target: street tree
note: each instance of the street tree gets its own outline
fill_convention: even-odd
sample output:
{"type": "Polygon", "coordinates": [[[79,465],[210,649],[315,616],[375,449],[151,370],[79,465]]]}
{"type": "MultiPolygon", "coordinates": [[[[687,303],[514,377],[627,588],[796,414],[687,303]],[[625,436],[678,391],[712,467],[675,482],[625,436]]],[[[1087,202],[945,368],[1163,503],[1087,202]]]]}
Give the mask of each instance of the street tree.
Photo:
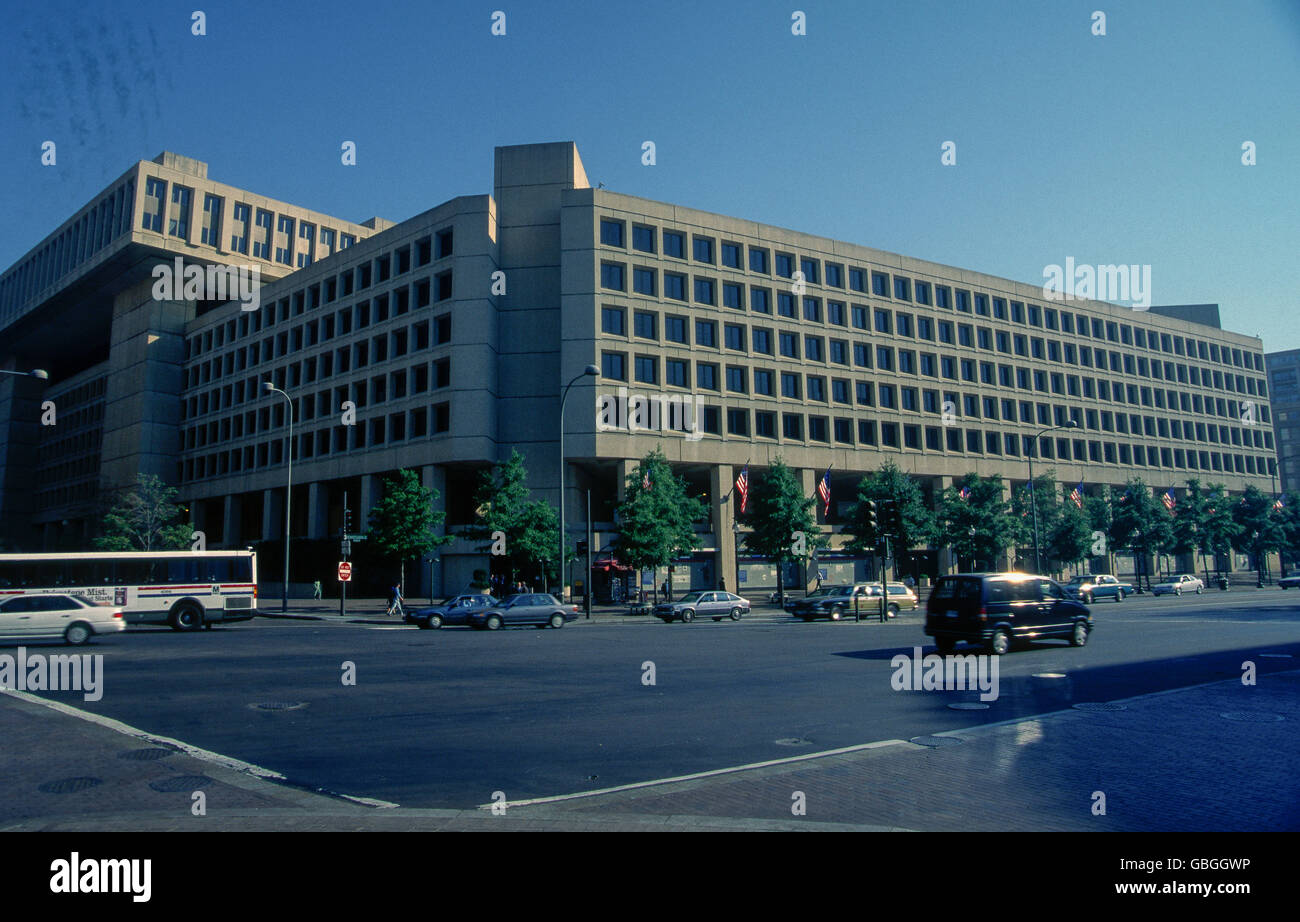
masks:
{"type": "Polygon", "coordinates": [[[1253,557],[1259,584],[1263,583],[1264,558],[1268,553],[1280,549],[1284,541],[1283,518],[1274,514],[1274,498],[1252,485],[1247,487],[1239,501],[1232,505],[1232,517],[1239,530],[1232,542],[1232,547],[1253,557]]]}
{"type": "Polygon", "coordinates": [[[1135,585],[1141,592],[1141,578],[1146,575],[1146,588],[1150,590],[1150,574],[1146,572],[1145,557],[1170,545],[1171,533],[1170,513],[1159,500],[1154,497],[1141,478],[1133,478],[1127,482],[1125,492],[1115,494],[1112,504],[1112,530],[1116,547],[1129,550],[1134,555],[1135,585]]]}
{"type": "MultiPolygon", "coordinates": [[[[1034,515],[1037,514],[1038,554],[1049,564],[1054,557],[1049,548],[1050,536],[1056,533],[1063,511],[1058,499],[1058,492],[1055,471],[1050,469],[1034,478],[1033,482],[1016,489],[1013,493],[1011,503],[1011,518],[1014,525],[1012,546],[1032,549],[1034,545],[1034,515]]],[[[1039,567],[1036,559],[1033,566],[1039,567]]]]}
{"type": "Polygon", "coordinates": [[[101,527],[102,533],[93,541],[97,549],[107,551],[150,551],[191,549],[195,529],[189,524],[179,521],[185,510],[176,503],[177,490],[151,474],[139,474],[134,485],[118,491],[113,498],[111,507],[104,515],[101,527]]]}
{"type": "Polygon", "coordinates": [[[981,562],[990,570],[997,556],[1014,544],[1023,527],[1010,512],[1008,503],[1003,500],[1003,479],[996,475],[985,477],[969,472],[952,486],[943,491],[938,515],[940,541],[950,546],[960,562],[964,558],[971,561],[977,569],[981,562]]]}
{"type": "Polygon", "coordinates": [[[1050,559],[1056,562],[1058,571],[1068,566],[1073,566],[1083,561],[1089,556],[1093,542],[1091,525],[1085,512],[1072,502],[1068,501],[1061,504],[1060,511],[1047,534],[1045,547],[1050,559]]]}
{"type": "MultiPolygon", "coordinates": [[[[620,532],[614,548],[621,562],[638,570],[671,566],[673,560],[700,545],[694,524],[707,518],[707,506],[702,498],[688,496],[686,480],[675,475],[662,451],[657,448],[641,460],[637,467],[628,475],[625,486],[625,500],[616,508],[620,532]]],[[[672,575],[670,571],[668,580],[671,593],[672,575]]]]}
{"type": "Polygon", "coordinates": [[[891,501],[897,505],[897,521],[902,525],[891,539],[897,561],[903,552],[918,546],[927,545],[934,539],[936,531],[934,514],[925,501],[920,485],[890,459],[878,470],[865,475],[858,484],[856,500],[844,524],[843,533],[851,538],[844,547],[853,553],[875,553],[882,539],[884,504],[891,501]],[[868,502],[877,502],[878,527],[874,528],[870,525],[868,502]]]}
{"type": "Polygon", "coordinates": [[[441,494],[435,489],[422,487],[418,472],[408,469],[403,469],[384,480],[384,497],[369,510],[367,538],[377,557],[398,561],[399,567],[399,586],[405,596],[404,574],[406,562],[429,554],[454,540],[454,536],[436,534],[435,530],[443,523],[446,513],[436,507],[441,494]]]}
{"type": "Polygon", "coordinates": [[[476,549],[481,552],[497,554],[505,558],[511,586],[521,572],[527,574],[530,580],[534,574],[541,574],[549,587],[549,580],[559,571],[554,567],[558,535],[558,518],[554,508],[544,501],[532,499],[526,480],[525,457],[513,448],[510,457],[481,472],[474,497],[477,521],[460,531],[460,536],[479,543],[476,549]]]}
{"type": "Polygon", "coordinates": [[[741,521],[752,529],[743,539],[747,549],[776,563],[779,601],[784,605],[784,564],[804,558],[810,553],[829,544],[829,539],[818,528],[814,511],[816,498],[804,495],[802,487],[794,473],[778,456],[750,489],[748,509],[741,521]]]}

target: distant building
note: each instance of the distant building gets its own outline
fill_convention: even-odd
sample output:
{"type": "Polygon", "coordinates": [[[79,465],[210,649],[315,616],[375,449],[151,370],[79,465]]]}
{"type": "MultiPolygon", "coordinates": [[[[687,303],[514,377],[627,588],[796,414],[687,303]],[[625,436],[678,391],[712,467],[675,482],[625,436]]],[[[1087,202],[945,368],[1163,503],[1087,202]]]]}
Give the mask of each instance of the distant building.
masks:
{"type": "Polygon", "coordinates": [[[1280,491],[1300,490],[1300,349],[1271,353],[1265,356],[1277,444],[1279,487],[1280,491]]]}

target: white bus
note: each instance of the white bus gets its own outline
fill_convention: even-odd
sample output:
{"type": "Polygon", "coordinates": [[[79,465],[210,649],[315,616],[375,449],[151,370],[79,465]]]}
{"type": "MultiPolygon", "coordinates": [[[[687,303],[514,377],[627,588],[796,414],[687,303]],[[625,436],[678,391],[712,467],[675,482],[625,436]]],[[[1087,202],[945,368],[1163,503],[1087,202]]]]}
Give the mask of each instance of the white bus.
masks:
{"type": "Polygon", "coordinates": [[[257,575],[254,551],[199,551],[0,554],[0,601],[18,594],[59,593],[78,596],[92,602],[122,607],[126,624],[168,624],[179,631],[190,631],[219,622],[247,620],[257,615],[257,575]]]}

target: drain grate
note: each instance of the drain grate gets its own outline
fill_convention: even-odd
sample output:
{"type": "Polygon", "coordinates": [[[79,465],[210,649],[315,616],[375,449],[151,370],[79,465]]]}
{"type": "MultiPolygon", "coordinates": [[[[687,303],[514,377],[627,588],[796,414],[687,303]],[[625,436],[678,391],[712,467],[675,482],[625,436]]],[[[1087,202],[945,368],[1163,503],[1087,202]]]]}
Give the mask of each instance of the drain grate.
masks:
{"type": "Polygon", "coordinates": [[[955,702],[947,704],[948,708],[956,710],[986,710],[990,707],[987,703],[977,702],[955,702]]]}
{"type": "Polygon", "coordinates": [[[1103,712],[1124,711],[1128,709],[1127,705],[1113,703],[1097,702],[1082,702],[1071,705],[1075,709],[1090,711],[1099,711],[1103,712]]]}
{"type": "Polygon", "coordinates": [[[265,702],[256,702],[249,705],[250,708],[263,710],[274,711],[293,710],[302,708],[306,706],[305,702],[295,702],[267,701],[265,702]]]}
{"type": "Polygon", "coordinates": [[[1257,712],[1225,712],[1218,715],[1224,719],[1245,722],[1277,722],[1285,719],[1282,715],[1269,713],[1257,712]]]}
{"type": "Polygon", "coordinates": [[[964,740],[954,737],[932,736],[919,736],[909,740],[911,743],[932,748],[939,748],[950,747],[962,744],[964,740]]]}
{"type": "Polygon", "coordinates": [[[773,741],[776,745],[796,747],[812,745],[812,741],[804,738],[784,738],[773,741]]]}
{"type": "Polygon", "coordinates": [[[159,779],[149,782],[149,786],[152,790],[164,793],[188,792],[208,787],[215,783],[210,777],[199,775],[178,775],[159,779]]]}
{"type": "Polygon", "coordinates": [[[118,754],[119,759],[134,761],[154,761],[164,759],[174,754],[173,750],[162,748],[145,748],[125,751],[118,754]]]}
{"type": "Polygon", "coordinates": [[[45,783],[39,786],[38,790],[45,793],[59,794],[76,792],[97,786],[103,783],[101,779],[90,777],[72,777],[45,783]]]}

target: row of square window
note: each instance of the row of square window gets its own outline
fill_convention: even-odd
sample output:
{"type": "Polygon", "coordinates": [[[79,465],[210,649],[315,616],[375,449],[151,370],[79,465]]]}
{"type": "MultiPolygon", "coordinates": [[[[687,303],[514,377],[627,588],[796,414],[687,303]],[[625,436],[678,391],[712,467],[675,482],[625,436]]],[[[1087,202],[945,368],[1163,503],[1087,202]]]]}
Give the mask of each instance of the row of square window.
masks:
{"type": "MultiPolygon", "coordinates": [[[[1070,333],[1076,332],[1076,316],[1070,312],[987,295],[895,275],[891,278],[887,273],[870,270],[871,295],[909,302],[964,312],[1070,333]]],[[[1218,345],[1156,332],[1078,314],[1078,335],[1091,337],[1182,355],[1197,355],[1204,360],[1220,361],[1218,345]]],[[[821,268],[824,264],[826,287],[845,289],[845,265],[777,251],[775,257],[776,276],[794,278],[796,261],[804,282],[821,286],[821,268]]],[[[692,234],[693,258],[700,263],[741,270],[742,244],[722,241],[719,260],[715,261],[715,237],[692,234]]],[[[601,218],[601,244],[625,249],[625,221],[601,218]]],[[[656,255],[657,227],[633,224],[632,249],[656,255]]],[[[1262,355],[1224,346],[1222,363],[1263,370],[1262,355]]],[[[663,255],[685,260],[685,233],[663,229],[663,255]]],[[[769,248],[749,246],[749,271],[769,276],[769,248]]],[[[867,292],[868,269],[848,267],[848,290],[867,292]]],[[[604,284],[603,265],[623,266],[605,262],[602,266],[602,286],[625,291],[625,287],[604,284]]],[[[700,303],[715,303],[696,297],[700,303]]],[[[650,274],[656,270],[639,269],[650,274]]],[[[637,291],[653,295],[654,291],[637,291]]]]}
{"type": "MultiPolygon", "coordinates": [[[[302,460],[355,450],[378,447],[450,432],[450,403],[440,403],[429,407],[422,407],[373,419],[355,426],[339,426],[303,433],[295,437],[296,449],[295,460],[302,460]]],[[[275,439],[270,441],[188,459],[179,462],[181,479],[187,482],[284,464],[284,439],[275,439]]]]}
{"type": "MultiPolygon", "coordinates": [[[[1119,402],[1214,416],[1240,418],[1240,401],[1110,381],[1105,379],[1052,372],[990,363],[924,353],[879,346],[875,347],[875,368],[880,371],[895,372],[1023,390],[1119,402]]],[[[805,336],[804,358],[849,367],[849,342],[831,339],[827,356],[823,358],[821,337],[805,336]]],[[[627,381],[627,353],[602,350],[602,374],[614,380],[627,381]]],[[[634,369],[637,382],[656,384],[660,356],[634,356],[634,369]]],[[[687,360],[664,357],[667,384],[685,387],[687,360]]],[[[871,346],[863,343],[852,343],[852,365],[861,368],[872,368],[871,346]]],[[[799,359],[799,343],[797,334],[779,333],[780,356],[799,359]]],[[[766,330],[755,329],[755,352],[770,355],[771,342],[766,330]]],[[[701,331],[697,320],[697,345],[715,345],[711,326],[701,331]]],[[[1248,400],[1260,422],[1270,423],[1269,406],[1248,400]]]]}
{"type": "MultiPolygon", "coordinates": [[[[1262,396],[1267,394],[1266,380],[1231,375],[1178,363],[1152,361],[1098,348],[1095,354],[1098,369],[1105,370],[1109,354],[1111,370],[1150,378],[1208,387],[1241,392],[1262,396]]],[[[997,331],[996,351],[1093,368],[1094,354],[1090,347],[1076,347],[1054,341],[1035,338],[1030,342],[1017,333],[1012,341],[1005,332],[997,331]]],[[[626,308],[606,305],[601,308],[601,333],[617,336],[627,336],[626,308]]],[[[658,312],[633,310],[633,337],[658,341],[658,312]]],[[[664,341],[690,346],[687,316],[664,315],[664,341]]],[[[993,352],[992,331],[958,324],[958,344],[974,348],[977,331],[979,347],[993,352]]],[[[695,345],[718,348],[716,320],[695,319],[695,345]]],[[[746,351],[746,325],[724,324],[725,348],[736,351],[746,351]]],[[[752,326],[753,352],[771,355],[771,329],[752,326]]],[[[799,359],[798,333],[779,332],[780,355],[799,359]]],[[[821,336],[805,335],[805,358],[824,362],[821,336]]],[[[952,324],[941,320],[938,325],[939,343],[954,344],[952,324]]],[[[934,327],[929,318],[918,318],[920,338],[934,342],[934,327]]],[[[899,335],[911,336],[911,315],[897,314],[899,335]]],[[[877,332],[890,332],[889,312],[877,309],[877,332]],[[886,321],[882,328],[881,315],[886,321]]],[[[847,342],[832,340],[832,352],[846,357],[847,342]]],[[[915,361],[901,357],[912,354],[900,349],[900,364],[915,365],[915,361]]],[[[878,346],[877,353],[882,356],[892,355],[892,347],[878,346]]],[[[892,361],[882,357],[882,369],[892,369],[892,361]]],[[[865,329],[865,322],[859,325],[855,307],[855,326],[865,329]]],[[[865,344],[855,342],[855,348],[870,349],[865,344]]],[[[857,363],[869,366],[869,360],[857,363]]],[[[848,362],[831,358],[843,365],[848,362]]]]}
{"type": "MultiPolygon", "coordinates": [[[[430,322],[422,321],[411,326],[348,344],[273,370],[273,382],[277,387],[292,386],[379,363],[404,356],[410,351],[418,351],[430,348],[430,322]]],[[[315,341],[290,341],[281,333],[278,343],[268,339],[226,354],[188,367],[187,374],[187,390],[236,374],[262,363],[298,353],[303,349],[315,345],[315,341]]],[[[432,346],[447,345],[451,339],[451,314],[442,314],[432,320],[432,346]]],[[[252,388],[245,399],[256,399],[256,381],[250,378],[252,388]]]]}
{"type": "MultiPolygon", "coordinates": [[[[387,272],[377,270],[382,277],[378,282],[372,282],[371,262],[307,287],[279,299],[270,299],[257,311],[241,311],[238,316],[186,339],[185,358],[192,358],[224,346],[332,302],[388,280],[387,272]]],[[[409,310],[413,299],[416,309],[453,298],[453,271],[447,270],[422,279],[418,279],[372,299],[338,311],[338,322],[343,333],[349,331],[354,311],[358,326],[387,319],[390,296],[395,317],[409,310]],[[375,318],[370,319],[369,304],[374,304],[375,318]]],[[[377,267],[387,265],[388,255],[373,260],[377,267]]],[[[427,245],[429,237],[416,243],[417,248],[427,245]]]]}
{"type": "MultiPolygon", "coordinates": [[[[344,401],[351,400],[359,411],[369,405],[401,399],[449,387],[451,382],[449,358],[429,365],[425,363],[334,388],[294,397],[294,424],[342,414],[344,401]]],[[[272,405],[190,427],[184,430],[183,448],[187,450],[214,443],[237,439],[285,426],[285,404],[281,401],[272,405]]],[[[199,402],[197,415],[229,409],[236,403],[221,405],[219,397],[213,392],[212,403],[199,402]]],[[[183,414],[183,419],[194,418],[183,414]]]]}

